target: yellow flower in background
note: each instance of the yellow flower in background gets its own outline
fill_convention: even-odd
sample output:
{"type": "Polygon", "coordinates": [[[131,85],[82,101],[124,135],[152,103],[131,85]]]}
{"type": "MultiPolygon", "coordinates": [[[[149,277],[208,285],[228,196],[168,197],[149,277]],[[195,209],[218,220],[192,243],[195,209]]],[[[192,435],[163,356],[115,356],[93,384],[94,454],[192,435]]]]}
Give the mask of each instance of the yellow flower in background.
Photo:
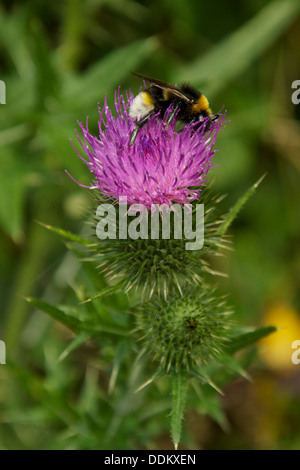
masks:
{"type": "Polygon", "coordinates": [[[273,334],[266,337],[260,341],[261,356],[265,363],[272,369],[280,373],[289,372],[297,367],[300,368],[300,364],[298,365],[293,364],[292,359],[292,354],[296,351],[291,347],[295,340],[300,340],[300,314],[293,308],[289,305],[285,304],[277,304],[268,309],[265,314],[262,322],[267,325],[275,325],[279,330],[273,334]]]}

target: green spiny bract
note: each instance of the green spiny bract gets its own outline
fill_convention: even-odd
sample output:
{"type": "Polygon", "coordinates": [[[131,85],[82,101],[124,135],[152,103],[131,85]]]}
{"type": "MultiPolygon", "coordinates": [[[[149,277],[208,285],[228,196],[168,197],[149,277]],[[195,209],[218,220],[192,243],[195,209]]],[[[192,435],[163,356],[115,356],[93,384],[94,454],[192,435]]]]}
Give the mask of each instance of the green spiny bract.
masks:
{"type": "MultiPolygon", "coordinates": [[[[202,281],[204,273],[211,271],[206,255],[217,254],[221,247],[226,247],[226,240],[217,233],[221,219],[216,215],[216,206],[221,198],[211,196],[208,189],[204,189],[200,199],[191,204],[192,211],[195,212],[197,203],[204,204],[204,246],[199,250],[186,250],[186,243],[191,242],[187,238],[177,239],[174,235],[174,225],[172,229],[172,215],[171,222],[170,239],[162,239],[161,226],[158,239],[151,239],[150,229],[152,216],[150,212],[142,217],[148,217],[148,235],[146,239],[139,238],[135,240],[129,237],[123,239],[119,239],[119,205],[115,204],[116,216],[116,238],[99,240],[95,235],[97,223],[102,219],[95,218],[90,222],[94,233],[94,241],[90,246],[92,253],[91,258],[107,276],[109,282],[122,281],[125,291],[129,291],[135,288],[143,291],[146,298],[155,295],[162,296],[166,299],[169,292],[175,288],[181,293],[182,287],[187,283],[191,286],[202,281]]],[[[128,225],[134,217],[128,216],[128,225]]],[[[162,213],[161,217],[166,216],[162,213]]]]}
{"type": "Polygon", "coordinates": [[[159,298],[153,299],[148,303],[141,306],[136,316],[138,340],[143,343],[143,351],[159,363],[159,367],[165,373],[194,371],[210,360],[221,355],[224,346],[228,341],[228,330],[231,324],[228,317],[231,312],[228,307],[224,298],[216,298],[214,291],[199,287],[191,292],[183,292],[182,296],[175,292],[169,295],[167,300],[162,302],[159,298]]]}

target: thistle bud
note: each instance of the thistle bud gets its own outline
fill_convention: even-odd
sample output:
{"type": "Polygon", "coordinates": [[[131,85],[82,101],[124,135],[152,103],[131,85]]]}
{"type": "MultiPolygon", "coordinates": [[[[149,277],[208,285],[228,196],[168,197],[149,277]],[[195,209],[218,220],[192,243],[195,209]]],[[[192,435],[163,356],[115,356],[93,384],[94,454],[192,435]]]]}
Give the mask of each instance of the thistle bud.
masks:
{"type": "Polygon", "coordinates": [[[210,360],[220,355],[228,339],[228,331],[230,324],[228,317],[231,313],[224,298],[216,297],[215,292],[206,288],[198,288],[190,292],[184,292],[182,296],[175,293],[171,294],[165,303],[153,298],[149,303],[142,305],[136,315],[137,333],[143,345],[143,351],[149,354],[151,358],[159,363],[159,367],[166,372],[184,372],[196,369],[210,360]]]}

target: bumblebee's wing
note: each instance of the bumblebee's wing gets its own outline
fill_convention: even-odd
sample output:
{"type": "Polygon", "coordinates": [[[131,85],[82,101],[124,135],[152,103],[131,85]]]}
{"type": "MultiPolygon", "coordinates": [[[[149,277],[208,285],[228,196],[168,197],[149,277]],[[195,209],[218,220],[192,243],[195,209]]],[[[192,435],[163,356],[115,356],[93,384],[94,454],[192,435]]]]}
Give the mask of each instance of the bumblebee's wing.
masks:
{"type": "Polygon", "coordinates": [[[140,78],[149,82],[153,85],[157,87],[167,91],[185,101],[189,103],[194,103],[194,100],[189,97],[184,93],[177,88],[171,85],[164,82],[139,73],[134,72],[130,72],[140,78]]]}

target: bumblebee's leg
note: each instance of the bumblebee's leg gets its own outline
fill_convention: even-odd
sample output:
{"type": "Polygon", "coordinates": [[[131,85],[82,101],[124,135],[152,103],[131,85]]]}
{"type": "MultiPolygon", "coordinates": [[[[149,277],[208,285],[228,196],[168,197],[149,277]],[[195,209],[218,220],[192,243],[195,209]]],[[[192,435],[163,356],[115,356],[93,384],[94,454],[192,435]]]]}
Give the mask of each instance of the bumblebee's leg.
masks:
{"type": "Polygon", "coordinates": [[[130,145],[134,145],[133,144],[135,141],[138,133],[140,129],[154,113],[154,110],[153,110],[147,114],[141,119],[136,123],[136,127],[135,128],[132,132],[130,136],[130,145]]]}
{"type": "Polygon", "coordinates": [[[138,132],[140,128],[139,127],[135,127],[135,128],[132,132],[130,136],[130,145],[133,145],[136,139],[138,132]]]}
{"type": "Polygon", "coordinates": [[[166,127],[167,129],[170,123],[171,123],[175,116],[179,108],[179,104],[177,104],[179,103],[175,104],[174,108],[170,114],[169,115],[166,121],[166,127]]]}

